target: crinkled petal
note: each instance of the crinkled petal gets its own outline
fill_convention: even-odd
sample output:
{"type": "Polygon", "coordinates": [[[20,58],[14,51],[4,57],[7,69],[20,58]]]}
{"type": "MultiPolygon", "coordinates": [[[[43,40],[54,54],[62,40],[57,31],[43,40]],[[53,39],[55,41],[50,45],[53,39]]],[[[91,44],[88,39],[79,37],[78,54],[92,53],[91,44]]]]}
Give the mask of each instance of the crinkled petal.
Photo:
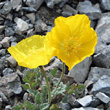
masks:
{"type": "MultiPolygon", "coordinates": [[[[46,38],[48,37],[43,36],[35,35],[29,38],[27,38],[18,43],[16,46],[13,46],[8,49],[9,53],[13,56],[20,66],[31,68],[37,68],[39,66],[43,65],[48,64],[48,63],[53,55],[51,48],[46,48],[46,41],[47,41],[46,38]]],[[[49,43],[48,45],[47,47],[49,47],[49,43]]]]}

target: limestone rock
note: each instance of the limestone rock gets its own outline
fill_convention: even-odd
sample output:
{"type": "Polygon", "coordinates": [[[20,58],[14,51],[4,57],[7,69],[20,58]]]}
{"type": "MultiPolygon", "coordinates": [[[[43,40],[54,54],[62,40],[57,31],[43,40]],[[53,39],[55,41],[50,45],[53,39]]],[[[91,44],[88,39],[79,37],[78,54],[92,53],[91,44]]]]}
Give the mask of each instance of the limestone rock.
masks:
{"type": "Polygon", "coordinates": [[[97,9],[95,6],[94,7],[90,1],[86,1],[82,2],[79,2],[76,9],[82,14],[84,14],[88,15],[88,17],[92,20],[99,19],[101,16],[101,11],[98,7],[97,9]]]}
{"type": "Polygon", "coordinates": [[[84,82],[88,75],[90,66],[92,62],[92,61],[91,57],[89,57],[87,58],[80,63],[75,66],[69,71],[68,75],[74,77],[74,80],[79,83],[84,82]]]}
{"type": "Polygon", "coordinates": [[[13,74],[15,73],[11,74],[7,76],[2,77],[0,80],[0,90],[8,97],[10,97],[15,94],[20,94],[22,91],[20,79],[17,74],[13,74]]]}
{"type": "Polygon", "coordinates": [[[11,56],[6,59],[11,67],[16,67],[17,63],[15,59],[11,56]]]}

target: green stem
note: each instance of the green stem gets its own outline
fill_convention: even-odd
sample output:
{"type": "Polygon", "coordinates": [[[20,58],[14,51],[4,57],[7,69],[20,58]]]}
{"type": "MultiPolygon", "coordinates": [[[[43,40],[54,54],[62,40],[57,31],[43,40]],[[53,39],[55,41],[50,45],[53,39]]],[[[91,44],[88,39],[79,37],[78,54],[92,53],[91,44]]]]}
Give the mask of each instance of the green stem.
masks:
{"type": "Polygon", "coordinates": [[[51,91],[50,86],[48,80],[48,79],[44,70],[42,66],[39,66],[41,70],[46,81],[46,83],[48,91],[48,102],[50,105],[51,101],[51,91]]]}
{"type": "Polygon", "coordinates": [[[65,63],[63,63],[63,68],[61,76],[59,81],[56,87],[57,88],[58,88],[64,76],[65,70],[65,63]]]}

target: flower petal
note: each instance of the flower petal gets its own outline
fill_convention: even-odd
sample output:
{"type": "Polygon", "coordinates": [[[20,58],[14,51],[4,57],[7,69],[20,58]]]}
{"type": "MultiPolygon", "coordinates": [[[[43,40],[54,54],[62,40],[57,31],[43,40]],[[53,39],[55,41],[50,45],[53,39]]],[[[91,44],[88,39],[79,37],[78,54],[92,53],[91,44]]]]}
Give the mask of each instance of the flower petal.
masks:
{"type": "Polygon", "coordinates": [[[47,41],[47,37],[43,36],[35,35],[29,38],[27,38],[18,43],[16,46],[13,46],[8,49],[9,53],[13,56],[20,66],[31,68],[37,68],[38,66],[48,64],[48,63],[53,55],[53,51],[52,53],[53,50],[50,48],[46,48],[49,47],[49,43],[47,41]],[[47,45],[48,43],[48,47],[47,45]]]}

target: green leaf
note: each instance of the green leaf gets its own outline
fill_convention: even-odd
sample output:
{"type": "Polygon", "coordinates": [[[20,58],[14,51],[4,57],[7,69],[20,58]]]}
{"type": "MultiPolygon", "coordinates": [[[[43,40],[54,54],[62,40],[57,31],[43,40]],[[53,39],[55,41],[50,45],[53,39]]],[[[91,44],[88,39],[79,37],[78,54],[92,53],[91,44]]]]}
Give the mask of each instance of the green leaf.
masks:
{"type": "Polygon", "coordinates": [[[35,110],[36,106],[30,102],[29,101],[25,101],[24,103],[25,107],[29,109],[30,110],[35,110]]]}
{"type": "Polygon", "coordinates": [[[47,95],[48,97],[48,92],[46,87],[47,86],[43,85],[41,87],[42,92],[41,90],[42,94],[42,103],[46,103],[48,99],[47,95]]]}
{"type": "Polygon", "coordinates": [[[38,91],[31,89],[27,89],[28,92],[34,96],[36,96],[36,95],[38,91]]]}
{"type": "Polygon", "coordinates": [[[48,109],[49,105],[48,103],[45,103],[40,105],[40,110],[44,110],[48,109]]]}
{"type": "Polygon", "coordinates": [[[30,70],[29,72],[28,70],[26,75],[28,79],[30,78],[31,74],[30,70]]]}
{"type": "Polygon", "coordinates": [[[35,97],[36,104],[41,104],[41,96],[40,92],[37,92],[37,93],[35,97]]]}
{"type": "Polygon", "coordinates": [[[79,84],[74,91],[75,94],[78,94],[84,90],[85,86],[86,85],[80,84],[79,84]]]}
{"type": "Polygon", "coordinates": [[[23,85],[22,86],[25,90],[30,89],[30,84],[28,83],[26,83],[23,85]]]}
{"type": "Polygon", "coordinates": [[[86,85],[80,84],[79,83],[76,87],[75,85],[76,84],[72,85],[70,90],[69,93],[70,94],[74,93],[77,94],[78,94],[84,90],[85,86],[86,85]]]}
{"type": "Polygon", "coordinates": [[[58,68],[56,66],[55,68],[51,70],[52,77],[53,75],[54,77],[58,74],[57,73],[58,68]]]}
{"type": "Polygon", "coordinates": [[[34,82],[35,78],[35,73],[31,73],[30,82],[34,82]]]}
{"type": "Polygon", "coordinates": [[[57,96],[55,95],[63,94],[66,90],[66,85],[61,82],[58,88],[53,90],[51,93],[52,97],[57,96]]]}
{"type": "Polygon", "coordinates": [[[68,95],[69,94],[65,94],[65,95],[62,100],[63,103],[67,103],[68,95]]]}
{"type": "Polygon", "coordinates": [[[23,104],[19,103],[19,104],[13,107],[13,110],[23,110],[24,106],[23,108],[23,104]]]}
{"type": "Polygon", "coordinates": [[[66,88],[66,92],[69,91],[70,87],[69,83],[67,83],[66,88]]]}
{"type": "Polygon", "coordinates": [[[24,75],[23,80],[25,83],[30,83],[30,80],[25,76],[24,75]]]}
{"type": "Polygon", "coordinates": [[[32,85],[33,88],[36,88],[38,86],[38,82],[33,82],[32,85]]]}

